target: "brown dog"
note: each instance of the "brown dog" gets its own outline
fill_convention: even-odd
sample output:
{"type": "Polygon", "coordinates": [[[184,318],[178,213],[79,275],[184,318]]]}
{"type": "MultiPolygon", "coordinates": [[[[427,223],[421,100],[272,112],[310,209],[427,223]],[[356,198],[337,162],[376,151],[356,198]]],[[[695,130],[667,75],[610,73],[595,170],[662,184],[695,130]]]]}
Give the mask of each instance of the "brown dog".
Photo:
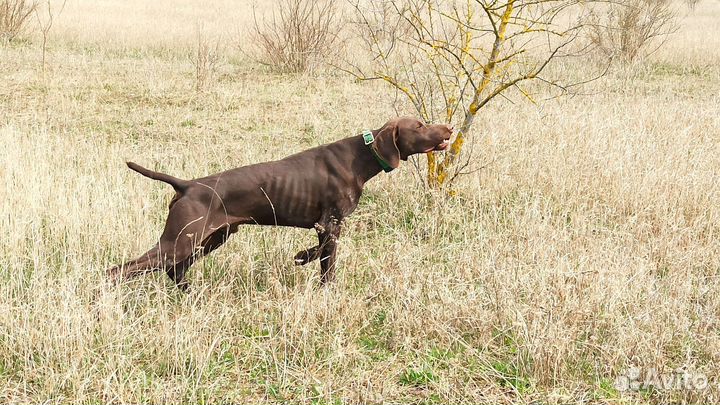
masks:
{"type": "Polygon", "coordinates": [[[353,212],[357,205],[365,183],[382,170],[389,171],[399,166],[400,160],[406,160],[408,156],[447,148],[453,127],[445,125],[426,125],[414,118],[399,118],[388,122],[382,128],[304,151],[277,161],[255,164],[192,180],[182,180],[166,174],[151,171],[131,162],[126,163],[130,168],[148,177],[172,185],[176,193],[169,206],[169,214],[159,243],[139,258],[107,270],[108,275],[115,281],[155,270],[165,270],[181,289],[186,289],[185,273],[196,259],[218,248],[243,224],[290,226],[316,230],[319,242],[317,246],[299,252],[295,257],[296,264],[303,265],[321,257],[321,282],[325,283],[334,277],[337,239],[340,235],[341,221],[353,212]]]}

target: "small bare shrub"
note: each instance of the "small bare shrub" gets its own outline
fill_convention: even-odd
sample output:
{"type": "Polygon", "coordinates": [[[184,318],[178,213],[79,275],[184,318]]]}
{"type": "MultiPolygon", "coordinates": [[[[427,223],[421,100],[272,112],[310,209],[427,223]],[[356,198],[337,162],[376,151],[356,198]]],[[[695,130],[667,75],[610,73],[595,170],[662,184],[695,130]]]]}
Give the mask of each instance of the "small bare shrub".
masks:
{"type": "Polygon", "coordinates": [[[646,56],[657,50],[664,43],[664,39],[677,29],[676,14],[672,7],[672,0],[623,0],[611,4],[606,10],[606,14],[601,16],[595,15],[593,27],[590,38],[594,45],[605,55],[611,57],[618,57],[626,63],[630,63],[640,56],[646,56]]]}
{"type": "Polygon", "coordinates": [[[29,18],[37,6],[37,1],[19,0],[0,0],[0,42],[10,42],[23,32],[29,18]]]}
{"type": "Polygon", "coordinates": [[[41,4],[39,4],[33,9],[41,34],[41,68],[44,73],[46,69],[46,60],[48,40],[49,39],[51,30],[56,18],[61,15],[68,0],[64,0],[58,5],[61,7],[54,9],[50,0],[47,0],[41,4]]]}
{"type": "Polygon", "coordinates": [[[254,14],[254,23],[251,33],[251,41],[255,46],[248,52],[253,58],[262,63],[284,72],[303,72],[311,69],[324,58],[328,56],[337,44],[340,27],[337,23],[338,11],[336,4],[330,0],[279,0],[276,8],[271,15],[259,19],[254,14]]]}
{"type": "Polygon", "coordinates": [[[687,7],[692,11],[694,11],[697,5],[698,3],[699,5],[700,0],[685,0],[684,2],[687,7]]]}
{"type": "Polygon", "coordinates": [[[221,41],[218,39],[213,40],[207,37],[200,28],[198,29],[197,40],[195,48],[188,55],[190,61],[195,69],[195,85],[196,91],[201,92],[206,89],[209,84],[215,76],[221,62],[221,41]]]}

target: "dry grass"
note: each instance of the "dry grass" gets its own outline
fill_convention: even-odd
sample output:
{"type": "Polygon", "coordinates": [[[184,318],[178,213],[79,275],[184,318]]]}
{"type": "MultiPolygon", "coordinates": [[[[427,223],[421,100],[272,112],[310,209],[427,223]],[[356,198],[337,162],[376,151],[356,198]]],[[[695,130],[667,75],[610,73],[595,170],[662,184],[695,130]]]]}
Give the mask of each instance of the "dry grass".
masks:
{"type": "MultiPolygon", "coordinates": [[[[49,69],[43,77],[38,71],[39,49],[23,44],[0,48],[0,308],[0,402],[115,403],[372,402],[503,403],[633,402],[708,401],[719,398],[720,247],[720,178],[720,4],[702,1],[669,44],[637,71],[613,74],[594,84],[590,95],[534,105],[497,102],[484,113],[494,120],[477,123],[478,149],[491,165],[459,182],[456,197],[449,200],[416,187],[409,166],[371,181],[341,240],[338,281],[326,288],[317,288],[318,267],[293,268],[291,255],[315,242],[311,231],[249,227],[236,234],[226,246],[191,268],[192,293],[182,295],[159,273],[113,290],[103,284],[103,268],[144,251],[159,235],[171,189],[126,170],[122,162],[129,159],[186,178],[284,155],[378,126],[393,114],[387,88],[336,76],[269,75],[251,63],[234,60],[219,73],[218,84],[199,96],[194,90],[195,73],[184,52],[196,35],[191,24],[181,32],[177,25],[202,12],[191,3],[120,1],[69,2],[49,49],[49,69]],[[613,380],[632,364],[669,370],[681,367],[706,374],[713,382],[707,390],[651,390],[623,394],[613,389],[613,380]],[[135,5],[132,17],[115,11],[135,5]]],[[[233,2],[219,2],[207,27],[235,27],[233,2]]]]}

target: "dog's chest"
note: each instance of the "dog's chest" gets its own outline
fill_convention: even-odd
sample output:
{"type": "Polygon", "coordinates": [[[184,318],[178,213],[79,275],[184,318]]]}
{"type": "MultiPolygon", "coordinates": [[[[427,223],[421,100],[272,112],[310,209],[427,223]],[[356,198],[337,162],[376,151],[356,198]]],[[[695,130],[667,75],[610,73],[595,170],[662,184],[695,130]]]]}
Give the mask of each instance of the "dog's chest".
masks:
{"type": "Polygon", "coordinates": [[[334,205],[335,210],[339,213],[341,217],[345,217],[351,214],[356,208],[358,204],[360,197],[362,193],[362,189],[348,188],[339,191],[335,195],[336,197],[333,205],[334,205]]]}

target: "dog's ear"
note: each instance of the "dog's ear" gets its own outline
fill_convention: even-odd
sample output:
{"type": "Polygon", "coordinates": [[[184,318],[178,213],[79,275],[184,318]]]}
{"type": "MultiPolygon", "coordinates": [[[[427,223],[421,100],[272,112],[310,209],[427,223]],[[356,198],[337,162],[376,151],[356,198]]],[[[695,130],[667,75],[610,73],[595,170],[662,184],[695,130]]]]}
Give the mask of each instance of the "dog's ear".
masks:
{"type": "Polygon", "coordinates": [[[398,130],[398,126],[396,122],[392,121],[387,123],[380,129],[375,137],[375,149],[379,156],[390,166],[394,169],[398,167],[400,162],[400,152],[397,145],[398,130]]]}

